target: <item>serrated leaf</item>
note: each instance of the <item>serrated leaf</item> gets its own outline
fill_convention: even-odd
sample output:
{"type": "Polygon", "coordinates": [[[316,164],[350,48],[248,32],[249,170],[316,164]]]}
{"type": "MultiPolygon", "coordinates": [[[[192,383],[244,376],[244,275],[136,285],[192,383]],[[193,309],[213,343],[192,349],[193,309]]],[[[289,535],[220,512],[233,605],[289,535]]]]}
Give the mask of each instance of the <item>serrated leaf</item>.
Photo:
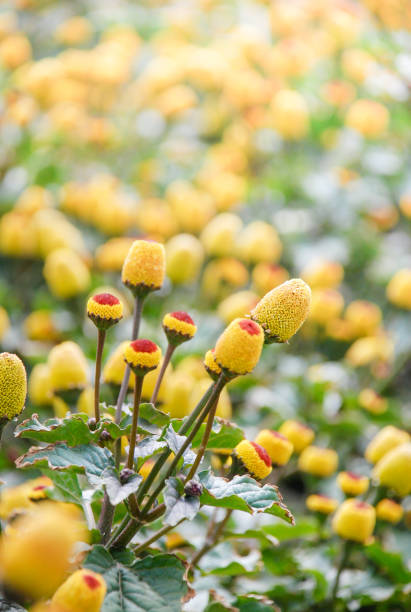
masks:
{"type": "Polygon", "coordinates": [[[216,546],[204,556],[200,563],[201,571],[207,574],[226,576],[233,576],[256,572],[258,569],[258,564],[260,560],[260,552],[257,550],[252,550],[246,555],[238,555],[231,543],[223,542],[216,546]]]}
{"type": "Polygon", "coordinates": [[[281,495],[276,486],[268,484],[262,485],[249,476],[236,476],[230,481],[224,478],[214,476],[210,471],[199,473],[199,478],[204,489],[200,499],[202,505],[206,505],[226,508],[236,510],[241,510],[251,514],[259,513],[261,512],[277,516],[294,525],[294,518],[288,508],[283,504],[281,495]]]}
{"type": "MultiPolygon", "coordinates": [[[[164,436],[168,446],[173,453],[176,454],[178,453],[180,449],[186,441],[186,436],[178,435],[174,430],[171,423],[166,430],[164,436]]],[[[196,456],[190,449],[190,445],[183,454],[183,465],[190,465],[194,463],[196,456]]]]}
{"type": "Polygon", "coordinates": [[[21,468],[45,467],[51,470],[67,470],[78,473],[85,473],[91,484],[99,484],[103,473],[106,468],[114,468],[114,461],[112,455],[109,450],[92,444],[70,447],[63,443],[59,443],[43,447],[31,447],[28,452],[16,460],[16,467],[21,468]]]}
{"type": "Polygon", "coordinates": [[[159,427],[163,427],[169,424],[170,420],[170,416],[162,411],[157,409],[152,403],[149,402],[140,404],[139,412],[140,418],[150,423],[159,427]]]}
{"type": "Polygon", "coordinates": [[[100,612],[181,612],[181,600],[187,590],[184,580],[184,565],[174,555],[160,554],[154,557],[148,556],[129,565],[125,565],[114,559],[103,546],[95,546],[85,561],[84,566],[103,575],[107,585],[107,594],[100,612]]]}
{"type": "Polygon", "coordinates": [[[167,445],[165,441],[160,441],[157,436],[148,436],[137,444],[134,455],[135,459],[143,459],[145,460],[154,455],[166,447],[167,445]]]}
{"type": "MultiPolygon", "coordinates": [[[[236,425],[226,420],[216,417],[213,423],[212,429],[207,447],[209,449],[233,449],[244,437],[243,431],[236,425]]],[[[192,448],[196,448],[200,446],[207,423],[203,423],[192,442],[192,448]]],[[[177,420],[173,420],[173,426],[177,432],[181,428],[182,422],[177,420]]]]}
{"type": "Polygon", "coordinates": [[[108,496],[112,505],[116,506],[138,490],[139,486],[143,479],[140,475],[134,474],[131,476],[126,484],[122,485],[117,475],[116,471],[112,468],[106,468],[102,474],[102,483],[105,485],[108,496]]]}
{"type": "Polygon", "coordinates": [[[396,583],[411,584],[411,573],[407,568],[401,555],[398,553],[391,552],[384,550],[378,542],[375,542],[365,548],[365,555],[374,563],[396,583]]]}
{"type": "Polygon", "coordinates": [[[180,493],[180,488],[178,478],[168,478],[164,491],[164,500],[166,507],[166,512],[164,518],[164,523],[168,525],[175,525],[183,519],[192,520],[198,512],[200,508],[200,497],[188,497],[180,493]]]}
{"type": "Polygon", "coordinates": [[[68,472],[59,472],[51,470],[44,470],[44,474],[48,476],[53,481],[54,487],[51,492],[50,497],[54,499],[80,504],[82,503],[82,492],[78,480],[77,474],[68,472]]]}

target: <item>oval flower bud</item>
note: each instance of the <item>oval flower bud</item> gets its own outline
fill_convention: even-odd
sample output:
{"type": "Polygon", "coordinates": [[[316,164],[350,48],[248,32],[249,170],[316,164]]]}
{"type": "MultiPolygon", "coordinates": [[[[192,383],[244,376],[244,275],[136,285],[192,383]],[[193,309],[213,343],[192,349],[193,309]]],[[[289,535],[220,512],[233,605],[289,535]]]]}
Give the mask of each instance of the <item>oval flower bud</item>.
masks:
{"type": "Polygon", "coordinates": [[[377,504],[376,509],[376,514],[378,519],[394,524],[396,524],[401,521],[404,513],[404,510],[402,506],[393,500],[386,498],[380,500],[377,504]]]}
{"type": "Polygon", "coordinates": [[[87,303],[87,315],[99,329],[105,330],[118,322],[123,316],[123,305],[117,297],[109,293],[100,293],[91,297],[90,297],[87,303]]]}
{"type": "Polygon", "coordinates": [[[327,515],[333,513],[336,509],[338,505],[338,501],[334,499],[324,495],[320,494],[312,494],[307,497],[306,501],[306,505],[309,510],[313,512],[316,512],[327,515]]]}
{"type": "Polygon", "coordinates": [[[255,442],[264,448],[267,452],[273,464],[280,466],[287,464],[293,452],[293,444],[284,436],[280,433],[276,431],[266,429],[262,429],[256,437],[255,442]]]}
{"type": "Polygon", "coordinates": [[[410,438],[409,434],[405,431],[393,426],[389,425],[379,431],[369,443],[365,451],[365,456],[368,461],[375,464],[387,453],[394,448],[408,441],[410,438]]]}
{"type": "Polygon", "coordinates": [[[352,496],[356,496],[360,495],[364,493],[368,490],[369,484],[369,479],[365,476],[358,475],[352,472],[348,471],[343,471],[338,474],[337,478],[337,482],[342,491],[347,495],[352,496]]]}
{"type": "Polygon", "coordinates": [[[397,307],[409,310],[411,309],[411,269],[404,268],[396,272],[390,281],[387,286],[386,292],[388,300],[397,307]]]}
{"type": "Polygon", "coordinates": [[[196,237],[189,234],[179,234],[171,238],[167,243],[165,247],[166,251],[167,274],[173,284],[180,284],[191,283],[198,277],[204,258],[204,250],[202,244],[196,237]]]}
{"type": "Polygon", "coordinates": [[[87,361],[79,345],[71,341],[66,341],[54,347],[49,353],[48,362],[51,384],[54,391],[62,391],[74,389],[82,389],[87,385],[89,377],[89,370],[87,361]]]}
{"type": "Polygon", "coordinates": [[[244,467],[246,471],[250,473],[256,480],[261,480],[265,478],[270,474],[272,470],[270,457],[264,448],[257,443],[246,440],[242,440],[234,449],[234,453],[244,467]]]}
{"type": "Polygon", "coordinates": [[[2,489],[0,496],[0,518],[4,520],[9,518],[13,513],[33,507],[33,501],[46,498],[46,489],[53,486],[53,482],[46,476],[40,476],[40,477],[26,481],[18,486],[2,489]]]}
{"type": "Polygon", "coordinates": [[[30,400],[35,406],[48,405],[52,405],[52,395],[53,395],[49,368],[47,364],[43,363],[39,363],[34,366],[30,374],[28,384],[28,392],[30,400]]]}
{"type": "Polygon", "coordinates": [[[152,341],[145,339],[138,339],[127,344],[124,350],[124,358],[126,362],[137,376],[143,376],[148,372],[158,367],[161,357],[161,349],[152,341]]]}
{"type": "Polygon", "coordinates": [[[264,334],[262,328],[255,322],[248,319],[235,319],[224,331],[218,339],[215,348],[215,359],[218,365],[227,372],[231,376],[246,374],[252,371],[258,362],[260,357],[264,340],[264,334]]]}
{"type": "Polygon", "coordinates": [[[375,526],[376,518],[376,513],[375,508],[366,502],[355,499],[346,499],[338,509],[332,521],[332,527],[335,533],[345,539],[351,540],[365,544],[369,542],[375,526]]]}
{"type": "Polygon", "coordinates": [[[176,346],[193,338],[197,330],[197,328],[192,318],[185,311],[177,311],[166,314],[163,319],[162,324],[168,340],[170,344],[176,346]]]}
{"type": "Polygon", "coordinates": [[[308,285],[300,279],[292,279],[275,288],[263,297],[251,313],[251,318],[263,327],[267,343],[275,342],[282,343],[286,342],[295,334],[305,321],[309,312],[311,296],[311,291],[308,285]]]}
{"type": "Polygon", "coordinates": [[[66,248],[59,248],[48,254],[46,258],[43,273],[51,292],[58,298],[65,299],[72,297],[86,291],[90,283],[90,274],[86,265],[78,254],[73,250],[66,248]]]}
{"type": "Polygon", "coordinates": [[[144,295],[151,291],[159,290],[163,284],[165,273],[165,253],[164,246],[157,242],[145,240],[135,240],[131,246],[124,262],[122,270],[122,282],[133,291],[136,295],[144,295]]]}
{"type": "Polygon", "coordinates": [[[27,391],[27,380],[25,368],[23,363],[17,355],[10,353],[4,352],[0,354],[0,419],[6,419],[10,420],[21,413],[24,407],[27,391]]]}
{"type": "Polygon", "coordinates": [[[307,446],[309,446],[314,439],[315,435],[313,430],[306,425],[294,420],[286,420],[280,427],[278,431],[289,440],[293,445],[294,452],[298,454],[302,452],[307,446]]]}
{"type": "MultiPolygon", "coordinates": [[[[122,382],[126,368],[126,364],[124,360],[124,351],[129,342],[124,340],[109,356],[103,368],[103,378],[104,382],[111,385],[120,386],[122,382]]],[[[129,389],[134,388],[134,382],[135,380],[133,372],[130,372],[129,389]]]]}
{"type": "Polygon", "coordinates": [[[80,569],[73,573],[58,589],[52,598],[51,605],[53,612],[100,612],[106,592],[106,584],[104,578],[99,574],[87,569],[80,569]]]}
{"type": "Polygon", "coordinates": [[[331,475],[336,471],[338,464],[338,455],[333,449],[323,448],[315,446],[309,446],[303,450],[299,458],[298,465],[299,469],[303,471],[320,477],[327,477],[331,475]]]}
{"type": "Polygon", "coordinates": [[[204,359],[204,366],[207,372],[213,380],[217,380],[221,372],[221,368],[217,363],[215,359],[215,349],[211,349],[206,352],[204,359]]]}
{"type": "Polygon", "coordinates": [[[373,471],[373,477],[377,479],[380,484],[392,488],[399,496],[404,497],[411,492],[411,441],[398,446],[387,452],[377,464],[373,471]]]}

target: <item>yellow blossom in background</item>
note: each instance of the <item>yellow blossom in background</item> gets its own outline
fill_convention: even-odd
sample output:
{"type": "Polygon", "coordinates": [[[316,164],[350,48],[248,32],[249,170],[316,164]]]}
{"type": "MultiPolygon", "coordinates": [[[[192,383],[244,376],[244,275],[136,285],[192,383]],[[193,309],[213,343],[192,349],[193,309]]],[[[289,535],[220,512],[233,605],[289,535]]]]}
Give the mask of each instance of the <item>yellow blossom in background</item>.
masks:
{"type": "Polygon", "coordinates": [[[380,461],[390,450],[407,442],[410,438],[409,434],[405,431],[393,426],[389,425],[379,431],[369,443],[365,451],[365,456],[367,460],[374,464],[380,461]]]}
{"type": "Polygon", "coordinates": [[[241,292],[234,293],[223,300],[218,307],[218,313],[221,319],[227,324],[236,318],[243,317],[246,315],[255,307],[259,300],[258,295],[250,291],[239,291],[241,292]]]}
{"type": "Polygon", "coordinates": [[[241,220],[237,215],[230,213],[222,213],[211,220],[204,229],[201,235],[201,240],[207,254],[211,256],[224,257],[222,256],[232,255],[235,250],[235,244],[243,224],[241,220]]]}
{"type": "Polygon", "coordinates": [[[91,417],[94,416],[94,388],[90,386],[85,388],[80,394],[77,403],[77,408],[78,412],[85,413],[91,417]]]}
{"type": "Polygon", "coordinates": [[[107,589],[105,580],[101,575],[88,569],[81,569],[74,572],[56,591],[52,598],[51,603],[52,610],[56,612],[100,612],[107,589]]]}
{"type": "Polygon", "coordinates": [[[337,262],[323,260],[319,260],[310,264],[302,271],[301,276],[304,281],[313,289],[326,288],[332,289],[337,287],[342,282],[344,275],[344,268],[337,262]]]}
{"type": "Polygon", "coordinates": [[[116,237],[110,239],[98,247],[95,254],[95,260],[97,267],[103,271],[121,271],[125,259],[133,242],[133,239],[128,237],[116,237]]]}
{"type": "Polygon", "coordinates": [[[49,353],[48,362],[51,384],[54,391],[62,391],[72,389],[82,389],[87,385],[89,378],[89,369],[87,361],[79,345],[71,341],[66,341],[54,347],[49,353]]]}
{"type": "Polygon", "coordinates": [[[314,446],[307,446],[301,453],[299,457],[298,464],[299,469],[305,472],[321,477],[327,477],[332,475],[336,470],[338,466],[338,456],[335,450],[331,449],[314,446]]]}
{"type": "Polygon", "coordinates": [[[411,310],[411,270],[406,268],[398,271],[391,279],[387,286],[386,292],[388,300],[396,306],[407,310],[411,310]]]}
{"type": "Polygon", "coordinates": [[[338,474],[337,478],[337,482],[342,491],[347,495],[352,496],[356,496],[360,495],[364,493],[368,490],[369,485],[369,481],[368,477],[359,475],[353,472],[347,471],[343,471],[338,474]]]}
{"type": "Polygon", "coordinates": [[[382,485],[392,488],[396,493],[402,497],[407,496],[411,491],[411,481],[410,477],[411,465],[411,442],[406,442],[397,445],[386,452],[378,461],[373,470],[373,477],[382,485]]]}
{"type": "Polygon", "coordinates": [[[392,524],[396,524],[401,521],[404,514],[404,508],[399,504],[393,500],[386,498],[379,500],[376,506],[376,511],[377,519],[382,520],[388,522],[392,524]]]}
{"type": "Polygon", "coordinates": [[[37,478],[25,481],[21,484],[14,487],[2,489],[0,496],[0,517],[4,520],[9,518],[14,512],[18,512],[35,506],[35,501],[46,498],[46,489],[54,484],[48,477],[42,476],[37,478]]]}
{"type": "Polygon", "coordinates": [[[382,321],[382,314],[381,310],[377,305],[365,300],[357,300],[350,303],[345,310],[344,317],[350,324],[356,336],[366,336],[373,335],[382,321]]]}
{"type": "Polygon", "coordinates": [[[272,100],[270,109],[273,126],[285,140],[301,140],[306,136],[309,128],[309,113],[307,104],[304,98],[299,92],[289,89],[284,89],[277,92],[272,100]]]}
{"type": "MultiPolygon", "coordinates": [[[[108,357],[103,368],[103,378],[104,382],[118,386],[121,385],[126,367],[126,364],[124,360],[124,351],[129,342],[124,340],[108,357]]],[[[131,371],[129,382],[129,388],[134,388],[134,375],[131,371]]]]}
{"type": "Polygon", "coordinates": [[[50,374],[49,366],[44,363],[40,364],[36,364],[31,371],[28,382],[28,395],[31,403],[36,406],[51,405],[53,398],[53,391],[50,374]]]}
{"type": "MultiPolygon", "coordinates": [[[[160,370],[163,362],[163,358],[162,358],[157,369],[151,371],[146,374],[143,381],[142,394],[142,399],[149,401],[153,393],[158,376],[160,370]]],[[[165,398],[168,391],[168,384],[173,371],[171,364],[169,364],[165,372],[158,392],[157,401],[163,403],[165,398]]]]}
{"type": "Polygon", "coordinates": [[[88,268],[82,259],[75,251],[65,248],[53,250],[46,258],[43,273],[51,292],[57,297],[63,299],[68,299],[86,291],[90,283],[90,274],[88,268]]]}
{"type": "Polygon", "coordinates": [[[345,120],[347,126],[357,131],[366,138],[377,138],[383,135],[387,130],[390,118],[389,112],[386,107],[377,101],[364,99],[357,99],[348,109],[345,120]]]}
{"type": "Polygon", "coordinates": [[[279,432],[267,429],[263,429],[258,434],[255,440],[255,442],[264,448],[267,452],[273,464],[281,466],[287,464],[293,452],[293,446],[292,442],[279,432]]]}
{"type": "Polygon", "coordinates": [[[358,396],[358,402],[361,407],[365,409],[374,414],[383,414],[387,409],[388,404],[387,399],[378,394],[377,392],[370,388],[362,389],[358,396]]]}
{"type": "Polygon", "coordinates": [[[228,257],[210,261],[204,269],[202,279],[202,291],[209,299],[223,298],[232,293],[232,289],[240,288],[247,284],[249,275],[247,269],[244,264],[237,259],[228,257]]]}
{"type": "Polygon", "coordinates": [[[174,284],[179,284],[190,283],[196,280],[199,274],[204,258],[204,250],[200,241],[195,237],[189,234],[178,234],[170,239],[165,245],[166,255],[166,267],[167,275],[174,284]]]}
{"type": "Polygon", "coordinates": [[[313,512],[318,512],[318,513],[327,515],[333,513],[336,509],[338,505],[337,500],[327,496],[319,494],[312,494],[307,497],[306,501],[306,505],[309,510],[313,512]]]}
{"type": "Polygon", "coordinates": [[[329,321],[337,319],[344,307],[344,300],[342,295],[337,291],[333,289],[317,289],[312,292],[310,309],[309,320],[319,324],[326,325],[329,321]]]}
{"type": "Polygon", "coordinates": [[[27,336],[30,340],[51,342],[57,339],[59,335],[59,333],[54,320],[53,313],[47,310],[37,310],[30,313],[26,318],[23,323],[24,330],[27,336]]]}
{"type": "Polygon", "coordinates": [[[0,341],[1,341],[9,329],[10,327],[10,322],[8,314],[6,310],[1,305],[0,308],[0,341]]]}
{"type": "Polygon", "coordinates": [[[375,508],[366,502],[353,499],[346,499],[337,510],[332,522],[332,528],[342,538],[366,544],[370,541],[374,528],[376,520],[376,515],[375,508]]]}
{"type": "Polygon", "coordinates": [[[182,418],[188,415],[191,411],[191,397],[195,382],[190,376],[183,372],[178,372],[176,371],[171,374],[168,379],[162,410],[167,413],[173,418],[182,418]]]}
{"type": "MultiPolygon", "coordinates": [[[[225,387],[221,393],[217,405],[216,416],[228,420],[232,419],[232,405],[229,393],[225,387]]],[[[210,386],[210,381],[208,377],[207,378],[203,378],[193,385],[193,386],[190,398],[190,403],[191,409],[192,411],[210,386]]],[[[204,368],[203,370],[205,375],[204,368]]]]}
{"type": "Polygon", "coordinates": [[[295,453],[299,454],[308,446],[309,446],[314,439],[315,435],[314,431],[309,426],[294,420],[286,420],[279,428],[279,433],[286,437],[293,445],[293,449],[295,453]]]}
{"type": "Polygon", "coordinates": [[[258,294],[262,296],[269,292],[270,290],[283,283],[289,279],[289,275],[286,269],[279,265],[265,262],[261,262],[255,266],[252,272],[252,278],[253,286],[258,294]]]}
{"type": "Polygon", "coordinates": [[[262,221],[254,221],[242,229],[238,235],[237,239],[238,247],[238,254],[240,258],[249,263],[270,262],[274,262],[279,259],[282,251],[282,245],[275,228],[271,225],[262,221]]]}

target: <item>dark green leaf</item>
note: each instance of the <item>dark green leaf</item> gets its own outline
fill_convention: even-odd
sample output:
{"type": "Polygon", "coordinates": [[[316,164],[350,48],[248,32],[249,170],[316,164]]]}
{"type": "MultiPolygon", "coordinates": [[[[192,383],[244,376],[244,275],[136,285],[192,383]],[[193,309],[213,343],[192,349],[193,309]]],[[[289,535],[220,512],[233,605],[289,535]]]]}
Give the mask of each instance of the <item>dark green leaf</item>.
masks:
{"type": "Polygon", "coordinates": [[[202,505],[207,505],[245,511],[251,514],[262,512],[274,515],[294,525],[294,518],[288,509],[282,502],[282,498],[276,486],[266,484],[263,486],[249,476],[236,476],[230,481],[224,478],[215,476],[210,472],[201,472],[199,477],[204,489],[200,499],[202,505]]]}
{"type": "Polygon", "coordinates": [[[84,566],[102,574],[107,584],[107,594],[103,604],[101,612],[181,612],[181,600],[187,590],[184,580],[184,566],[174,555],[161,554],[154,556],[148,556],[131,564],[124,565],[112,557],[108,551],[102,546],[95,546],[85,561],[84,566]]]}
{"type": "Polygon", "coordinates": [[[411,573],[407,568],[401,555],[398,553],[391,552],[384,550],[378,542],[375,542],[365,548],[365,555],[374,563],[396,583],[411,584],[411,573]]]}
{"type": "Polygon", "coordinates": [[[80,504],[82,503],[82,492],[78,480],[77,474],[68,472],[61,472],[50,470],[44,470],[44,473],[52,479],[54,486],[53,490],[51,492],[50,496],[54,499],[80,504]]]}
{"type": "Polygon", "coordinates": [[[273,525],[265,525],[261,527],[263,532],[272,536],[281,541],[285,541],[291,539],[317,537],[318,535],[318,524],[314,519],[310,520],[311,519],[301,520],[299,519],[296,525],[291,526],[280,523],[273,525]]]}
{"type": "Polygon", "coordinates": [[[231,543],[223,542],[216,546],[204,556],[200,563],[201,570],[205,573],[210,574],[224,576],[235,576],[254,573],[259,569],[261,555],[258,550],[253,550],[247,555],[239,555],[235,550],[231,543]]]}
{"type": "Polygon", "coordinates": [[[235,604],[238,608],[240,612],[281,612],[279,608],[270,600],[263,596],[253,595],[245,595],[240,597],[236,600],[235,604]]]}
{"type": "MultiPolygon", "coordinates": [[[[236,425],[226,420],[216,417],[214,420],[212,429],[207,447],[209,449],[233,449],[244,437],[243,431],[236,425]]],[[[207,424],[203,423],[193,440],[192,447],[196,448],[200,446],[206,425],[207,424]]],[[[175,430],[178,431],[182,425],[182,421],[176,419],[172,421],[172,423],[175,430]]]]}
{"type": "Polygon", "coordinates": [[[156,408],[152,403],[147,402],[140,404],[140,411],[139,409],[140,418],[145,420],[154,425],[156,425],[159,427],[163,427],[167,425],[170,421],[169,415],[156,408]]]}
{"type": "Polygon", "coordinates": [[[154,455],[166,447],[167,445],[165,441],[159,441],[157,436],[147,436],[137,444],[134,455],[136,459],[146,459],[154,455]]]}
{"type": "Polygon", "coordinates": [[[166,512],[164,518],[164,523],[170,525],[175,525],[182,519],[192,520],[196,515],[200,508],[200,497],[188,497],[180,492],[181,487],[177,478],[169,478],[166,483],[166,486],[164,490],[164,500],[166,507],[166,512]]]}
{"type": "MultiPolygon", "coordinates": [[[[173,453],[177,454],[185,442],[186,440],[186,436],[178,435],[173,428],[170,424],[165,432],[164,436],[168,446],[173,453]]],[[[194,463],[196,455],[191,451],[189,446],[183,454],[183,460],[185,465],[189,465],[194,463]]]]}
{"type": "Polygon", "coordinates": [[[112,505],[116,506],[138,490],[139,486],[142,481],[142,477],[138,474],[134,474],[131,476],[126,484],[122,485],[115,470],[112,468],[107,468],[102,474],[102,483],[105,485],[108,496],[112,505]]]}

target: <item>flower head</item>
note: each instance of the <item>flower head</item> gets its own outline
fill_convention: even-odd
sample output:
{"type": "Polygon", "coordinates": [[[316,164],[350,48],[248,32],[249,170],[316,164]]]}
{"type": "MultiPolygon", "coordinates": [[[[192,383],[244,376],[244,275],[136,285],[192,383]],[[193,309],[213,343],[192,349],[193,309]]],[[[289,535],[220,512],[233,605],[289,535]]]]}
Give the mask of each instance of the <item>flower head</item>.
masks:
{"type": "Polygon", "coordinates": [[[387,285],[386,293],[389,301],[396,306],[407,310],[411,310],[411,269],[404,268],[395,273],[395,274],[387,285]]]}
{"type": "Polygon", "coordinates": [[[162,324],[167,337],[170,344],[175,346],[191,339],[195,335],[197,328],[192,318],[185,311],[176,311],[167,314],[164,316],[162,324]]]}
{"type": "Polygon", "coordinates": [[[88,287],[90,283],[90,274],[86,265],[79,255],[73,250],[66,248],[59,248],[49,253],[46,258],[43,273],[51,292],[58,298],[65,299],[75,296],[85,291],[88,287]]]}
{"type": "Polygon", "coordinates": [[[171,238],[165,246],[166,252],[167,275],[174,284],[178,285],[192,282],[198,277],[204,258],[204,250],[202,245],[198,238],[189,234],[179,234],[171,238]]]}
{"type": "Polygon", "coordinates": [[[217,363],[215,359],[215,349],[211,349],[206,352],[204,359],[204,366],[207,372],[213,380],[217,380],[221,372],[221,368],[217,363]]]}
{"type": "Polygon", "coordinates": [[[45,405],[52,405],[52,397],[53,393],[51,383],[49,367],[46,363],[39,363],[34,366],[30,374],[28,384],[28,392],[30,400],[33,404],[38,406],[45,405]]]}
{"type": "Polygon", "coordinates": [[[87,361],[85,356],[79,345],[71,341],[67,341],[53,347],[49,354],[48,361],[52,390],[59,392],[74,389],[82,389],[87,385],[89,378],[89,370],[87,361]]]}
{"type": "Polygon", "coordinates": [[[122,270],[122,281],[127,286],[137,295],[145,295],[146,293],[160,289],[163,283],[165,274],[165,251],[163,245],[157,242],[145,240],[135,240],[131,246],[124,262],[122,270]]]}
{"type": "Polygon", "coordinates": [[[368,477],[359,475],[349,471],[343,471],[338,474],[337,478],[337,482],[343,492],[347,495],[352,496],[356,496],[360,495],[364,493],[368,490],[369,485],[369,481],[368,477]]]}
{"type": "Polygon", "coordinates": [[[320,494],[313,494],[308,496],[306,500],[306,504],[307,508],[311,511],[316,512],[327,515],[333,513],[336,509],[338,505],[337,500],[327,496],[320,494]]]}
{"type": "Polygon", "coordinates": [[[255,441],[266,450],[273,464],[281,466],[287,464],[293,452],[293,444],[285,436],[278,432],[273,430],[263,429],[259,433],[255,441]]]}
{"type": "Polygon", "coordinates": [[[311,296],[311,291],[308,285],[300,279],[292,279],[275,288],[263,297],[251,313],[251,318],[260,324],[264,330],[266,342],[277,342],[281,343],[286,342],[295,334],[302,325],[307,317],[309,312],[311,296]]]}
{"type": "Polygon", "coordinates": [[[376,506],[376,514],[378,519],[394,524],[398,523],[402,518],[404,514],[404,508],[399,504],[393,500],[386,498],[379,500],[376,506]]]}
{"type": "Polygon", "coordinates": [[[375,508],[366,502],[351,498],[344,501],[338,509],[332,521],[332,529],[342,538],[359,542],[365,544],[369,542],[376,522],[376,515],[375,508]]]}
{"type": "Polygon", "coordinates": [[[410,476],[411,470],[411,442],[406,442],[393,448],[380,459],[373,470],[373,477],[382,485],[392,488],[399,496],[404,497],[411,492],[411,480],[410,476]]]}
{"type": "Polygon", "coordinates": [[[298,465],[299,469],[305,472],[321,477],[327,477],[331,475],[336,471],[338,464],[338,456],[335,450],[313,446],[307,446],[302,452],[299,458],[298,465]]]}
{"type": "Polygon", "coordinates": [[[117,297],[109,293],[99,293],[89,298],[87,305],[87,315],[99,329],[106,329],[117,323],[123,317],[123,305],[117,297]]]}
{"type": "Polygon", "coordinates": [[[272,472],[271,460],[266,450],[257,443],[246,440],[242,440],[235,448],[234,451],[236,456],[247,471],[254,477],[259,480],[266,478],[272,472]]]}
{"type": "Polygon", "coordinates": [[[17,355],[10,353],[4,352],[0,354],[0,419],[11,419],[20,414],[24,407],[27,391],[27,380],[25,368],[23,363],[17,355]]]}
{"type": "MultiPolygon", "coordinates": [[[[109,356],[103,368],[103,378],[104,382],[111,385],[120,386],[123,379],[126,366],[124,359],[124,350],[129,343],[128,341],[124,341],[117,346],[117,347],[109,356]]],[[[131,371],[129,382],[129,387],[131,390],[134,386],[134,375],[131,371]]]]}
{"type": "Polygon", "coordinates": [[[161,349],[152,341],[145,339],[138,339],[127,344],[124,350],[124,358],[126,362],[137,376],[143,376],[148,372],[158,367],[161,357],[161,349]]]}
{"type": "Polygon", "coordinates": [[[101,608],[106,592],[106,584],[104,578],[99,574],[87,569],[80,569],[73,573],[58,589],[55,593],[52,599],[52,610],[59,612],[100,612],[101,608]]]}
{"type": "Polygon", "coordinates": [[[28,481],[14,487],[3,489],[0,494],[0,519],[7,519],[13,513],[33,507],[33,502],[46,497],[46,490],[53,485],[52,481],[46,476],[42,476],[28,481]]]}
{"type": "Polygon", "coordinates": [[[217,364],[230,375],[235,376],[249,373],[254,369],[260,357],[264,340],[264,334],[262,329],[259,324],[249,319],[239,318],[231,322],[218,339],[215,348],[215,359],[217,364]]]}
{"type": "Polygon", "coordinates": [[[313,430],[306,425],[294,420],[286,420],[280,427],[278,431],[292,443],[294,452],[298,454],[302,452],[307,446],[309,446],[314,439],[315,435],[313,430]]]}
{"type": "Polygon", "coordinates": [[[365,456],[367,460],[374,464],[375,464],[386,454],[395,447],[407,442],[410,438],[409,434],[405,431],[393,426],[389,425],[379,431],[369,443],[365,451],[365,456]]]}

